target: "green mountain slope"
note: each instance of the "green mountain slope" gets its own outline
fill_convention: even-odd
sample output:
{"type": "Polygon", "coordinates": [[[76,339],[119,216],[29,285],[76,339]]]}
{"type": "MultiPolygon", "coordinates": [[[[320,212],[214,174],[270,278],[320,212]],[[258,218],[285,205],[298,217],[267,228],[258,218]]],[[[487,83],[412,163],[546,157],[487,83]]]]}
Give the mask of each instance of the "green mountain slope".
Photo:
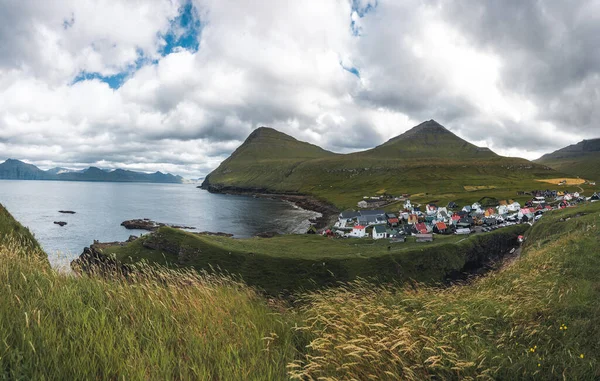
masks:
{"type": "Polygon", "coordinates": [[[596,139],[586,140],[545,155],[534,161],[565,173],[583,177],[587,179],[600,181],[600,138],[596,139]]]}
{"type": "Polygon", "coordinates": [[[294,191],[285,186],[279,187],[278,184],[284,183],[301,163],[314,159],[330,157],[336,155],[317,146],[304,142],[299,141],[292,137],[271,128],[261,127],[252,132],[243,144],[234,151],[231,156],[227,159],[203,181],[205,186],[211,185],[216,190],[222,187],[253,189],[259,190],[294,191]]]}
{"type": "Polygon", "coordinates": [[[463,198],[471,200],[478,194],[465,196],[466,189],[482,189],[481,196],[502,197],[514,196],[516,190],[535,189],[539,186],[535,179],[559,176],[556,172],[546,167],[523,159],[502,157],[485,148],[480,148],[465,141],[434,121],[428,121],[377,147],[366,151],[348,154],[333,154],[270,129],[262,129],[258,133],[259,138],[250,136],[245,143],[204,180],[203,187],[212,191],[255,190],[309,194],[329,201],[341,208],[353,207],[364,195],[415,193],[430,193],[426,197],[432,200],[459,200],[463,198]],[[263,131],[269,132],[266,138],[260,138],[263,131]]]}

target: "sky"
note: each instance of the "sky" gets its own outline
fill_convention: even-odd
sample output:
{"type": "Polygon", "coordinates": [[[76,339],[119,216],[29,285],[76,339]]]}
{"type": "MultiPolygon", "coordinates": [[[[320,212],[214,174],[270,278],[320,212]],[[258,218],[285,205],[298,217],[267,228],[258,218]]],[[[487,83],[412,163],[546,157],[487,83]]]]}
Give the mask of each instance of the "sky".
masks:
{"type": "Polygon", "coordinates": [[[600,136],[600,0],[581,1],[463,0],[307,0],[135,0],[0,0],[0,159],[17,158],[45,168],[55,167],[80,168],[90,166],[176,173],[188,178],[202,177],[216,167],[257,127],[269,126],[332,151],[346,153],[374,147],[426,120],[434,119],[467,141],[490,148],[501,155],[534,158],[582,140],[600,136]]]}

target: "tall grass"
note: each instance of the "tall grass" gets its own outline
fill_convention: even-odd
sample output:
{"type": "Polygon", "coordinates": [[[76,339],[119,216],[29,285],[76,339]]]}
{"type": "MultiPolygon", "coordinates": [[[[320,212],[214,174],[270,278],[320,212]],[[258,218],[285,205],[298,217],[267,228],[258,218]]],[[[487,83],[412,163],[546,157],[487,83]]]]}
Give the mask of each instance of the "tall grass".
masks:
{"type": "Polygon", "coordinates": [[[79,277],[53,272],[33,239],[21,226],[6,222],[0,210],[0,330],[0,379],[20,380],[137,379],[262,380],[328,380],[553,379],[600,380],[600,271],[600,204],[581,209],[565,211],[546,217],[530,231],[523,257],[501,271],[453,287],[441,289],[423,286],[374,285],[363,280],[300,295],[294,308],[289,308],[280,300],[269,299],[232,277],[143,265],[140,272],[108,276],[105,272],[79,277]]]}
{"type": "Polygon", "coordinates": [[[296,379],[331,380],[405,379],[410,380],[437,379],[564,379],[590,380],[600,379],[600,302],[600,253],[599,216],[595,213],[564,224],[555,217],[548,225],[541,224],[530,237],[531,244],[526,255],[509,268],[474,281],[470,284],[441,289],[424,287],[407,289],[385,286],[376,286],[363,281],[357,281],[342,287],[310,293],[303,297],[306,325],[296,328],[312,337],[304,358],[289,365],[291,376],[296,379]],[[557,224],[563,225],[549,236],[547,231],[555,229],[557,224]],[[542,245],[543,237],[553,237],[542,245]]]}
{"type": "Polygon", "coordinates": [[[11,236],[0,244],[0,378],[17,379],[196,379],[247,380],[282,379],[286,377],[285,365],[293,360],[297,344],[287,321],[253,290],[232,279],[191,272],[175,272],[162,268],[145,269],[144,274],[131,278],[76,277],[59,274],[48,268],[41,257],[17,255],[22,246],[11,236]]]}

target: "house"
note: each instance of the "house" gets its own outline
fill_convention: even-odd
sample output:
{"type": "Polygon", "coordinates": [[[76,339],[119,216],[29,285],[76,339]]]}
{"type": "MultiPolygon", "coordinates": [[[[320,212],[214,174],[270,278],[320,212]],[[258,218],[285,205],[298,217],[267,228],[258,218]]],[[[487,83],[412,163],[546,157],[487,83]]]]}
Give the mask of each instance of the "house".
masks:
{"type": "Polygon", "coordinates": [[[438,234],[446,234],[448,229],[447,225],[443,222],[437,222],[434,226],[433,231],[438,234]]]}
{"type": "Polygon", "coordinates": [[[481,209],[481,207],[482,207],[480,203],[476,202],[471,205],[471,209],[474,210],[481,209]]]}
{"type": "Polygon", "coordinates": [[[387,238],[387,230],[385,226],[379,225],[375,225],[372,232],[372,238],[375,240],[387,238]]]}
{"type": "Polygon", "coordinates": [[[456,214],[452,216],[451,219],[452,224],[454,225],[458,224],[459,220],[460,222],[461,216],[457,214],[456,214]]]}
{"type": "Polygon", "coordinates": [[[590,201],[594,202],[596,201],[600,201],[600,195],[598,193],[594,193],[590,198],[590,201]]]}
{"type": "Polygon", "coordinates": [[[471,213],[472,209],[472,207],[468,205],[464,207],[463,206],[462,211],[467,213],[471,213]]]}
{"type": "Polygon", "coordinates": [[[399,219],[396,217],[392,218],[388,218],[388,224],[392,227],[398,226],[399,224],[399,219]]]}
{"type": "Polygon", "coordinates": [[[386,214],[384,210],[363,210],[359,212],[361,216],[385,216],[385,214],[386,214]]]}
{"type": "Polygon", "coordinates": [[[473,218],[469,216],[467,216],[462,218],[461,218],[458,223],[457,226],[462,227],[466,226],[468,227],[473,226],[475,222],[473,218]]]}
{"type": "Polygon", "coordinates": [[[387,232],[387,238],[397,238],[404,235],[397,229],[389,229],[388,227],[387,232]]]}
{"type": "Polygon", "coordinates": [[[449,202],[449,204],[447,206],[448,209],[454,209],[458,207],[458,205],[454,202],[449,202]]]}
{"type": "Polygon", "coordinates": [[[340,226],[345,226],[345,223],[349,222],[356,218],[360,215],[360,212],[352,211],[343,211],[345,212],[340,213],[338,217],[338,221],[340,222],[340,226]]]}
{"type": "Polygon", "coordinates": [[[404,204],[404,210],[408,211],[412,211],[413,209],[412,205],[410,200],[406,200],[406,202],[404,204]]]}
{"type": "Polygon", "coordinates": [[[500,200],[499,202],[499,206],[507,206],[508,204],[509,203],[505,200],[500,200]]]}
{"type": "Polygon", "coordinates": [[[360,225],[355,225],[352,230],[352,231],[347,235],[351,237],[362,238],[366,236],[366,226],[360,225]]]}
{"type": "Polygon", "coordinates": [[[449,218],[449,213],[447,209],[448,208],[442,207],[437,209],[437,220],[446,222],[449,218]]]}
{"type": "Polygon", "coordinates": [[[521,207],[520,203],[516,202],[511,202],[507,207],[508,212],[518,212],[521,208],[521,207]]]}
{"type": "Polygon", "coordinates": [[[437,214],[438,207],[434,204],[430,204],[426,205],[426,213],[429,215],[433,215],[437,214]]]}
{"type": "Polygon", "coordinates": [[[503,215],[507,214],[508,212],[508,206],[506,205],[502,205],[498,206],[498,214],[503,215]]]}
{"type": "Polygon", "coordinates": [[[495,214],[495,210],[492,208],[488,208],[485,212],[485,217],[489,217],[495,214]]]}
{"type": "Polygon", "coordinates": [[[497,219],[489,217],[486,217],[484,220],[484,224],[488,226],[493,226],[497,225],[498,221],[497,219]]]}
{"type": "Polygon", "coordinates": [[[408,224],[413,225],[418,223],[418,216],[415,214],[410,214],[408,218],[408,224]]]}
{"type": "Polygon", "coordinates": [[[425,223],[418,223],[414,225],[414,230],[415,230],[417,234],[426,234],[429,232],[425,223]]]}
{"type": "Polygon", "coordinates": [[[429,233],[430,234],[417,234],[416,237],[416,242],[419,243],[429,242],[433,242],[433,234],[429,233]]]}

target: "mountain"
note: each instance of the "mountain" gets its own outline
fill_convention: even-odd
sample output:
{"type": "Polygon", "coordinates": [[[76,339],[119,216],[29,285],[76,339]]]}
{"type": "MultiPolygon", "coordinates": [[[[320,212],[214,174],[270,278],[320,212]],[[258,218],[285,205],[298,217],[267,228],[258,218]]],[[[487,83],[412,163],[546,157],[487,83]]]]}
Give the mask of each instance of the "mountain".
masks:
{"type": "Polygon", "coordinates": [[[547,154],[536,160],[535,162],[546,165],[564,173],[583,177],[590,180],[600,180],[600,138],[596,139],[584,140],[578,143],[561,149],[549,154],[547,154]]]}
{"type": "Polygon", "coordinates": [[[34,180],[45,180],[50,179],[52,175],[40,169],[33,165],[22,162],[18,160],[8,159],[4,163],[0,164],[0,179],[34,180]]]}
{"type": "Polygon", "coordinates": [[[277,184],[285,181],[301,163],[311,160],[330,157],[337,155],[315,145],[300,141],[290,136],[271,128],[261,127],[252,132],[244,142],[215,170],[205,178],[203,185],[213,184],[218,187],[221,183],[230,188],[252,188],[258,190],[271,188],[271,184],[277,184]]]}
{"type": "Polygon", "coordinates": [[[497,158],[498,156],[487,148],[480,148],[460,138],[434,120],[430,120],[422,123],[402,134],[389,140],[381,145],[370,150],[365,151],[363,154],[368,155],[385,157],[410,158],[436,157],[459,158],[465,159],[470,158],[477,159],[488,158],[497,158]]]}
{"type": "Polygon", "coordinates": [[[160,172],[150,173],[151,174],[118,169],[109,171],[94,167],[90,167],[84,170],[78,171],[71,170],[59,167],[44,171],[33,165],[17,160],[9,159],[0,165],[0,179],[39,180],[81,181],[131,182],[168,183],[183,183],[183,177],[168,174],[164,174],[160,172]]]}
{"type": "Polygon", "coordinates": [[[536,189],[540,185],[534,180],[556,176],[556,172],[545,166],[533,163],[524,159],[503,157],[486,148],[480,148],[462,139],[435,121],[429,120],[372,149],[349,154],[335,154],[308,143],[302,142],[270,128],[260,128],[253,132],[238,149],[204,180],[203,188],[217,192],[229,191],[297,193],[311,195],[328,201],[341,208],[355,207],[357,201],[367,196],[386,193],[395,195],[407,193],[421,194],[431,200],[459,200],[463,197],[471,199],[478,194],[497,197],[515,197],[515,191],[536,189]],[[475,192],[465,197],[465,192],[475,192]]]}

